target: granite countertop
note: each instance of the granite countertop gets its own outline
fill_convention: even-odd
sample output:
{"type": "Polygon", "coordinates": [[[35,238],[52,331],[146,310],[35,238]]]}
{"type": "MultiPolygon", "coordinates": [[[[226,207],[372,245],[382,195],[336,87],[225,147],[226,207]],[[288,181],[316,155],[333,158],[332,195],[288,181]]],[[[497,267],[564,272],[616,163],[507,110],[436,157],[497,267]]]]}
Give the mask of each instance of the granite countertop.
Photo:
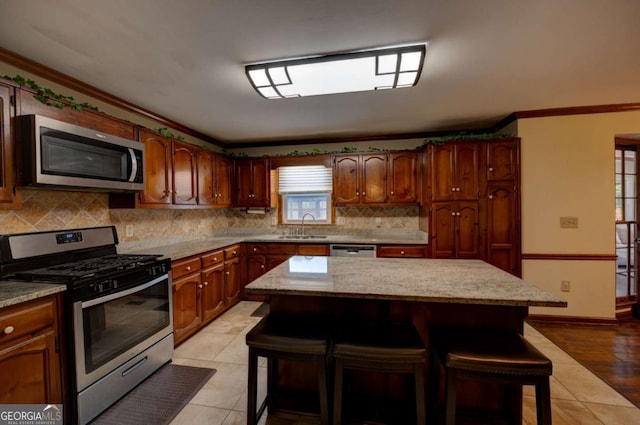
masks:
{"type": "Polygon", "coordinates": [[[296,255],[246,286],[247,293],[339,297],[447,303],[524,306],[566,307],[567,301],[480,260],[448,260],[426,259],[382,258],[305,257],[296,255]]]}
{"type": "Polygon", "coordinates": [[[0,308],[6,307],[65,291],[67,289],[66,285],[40,283],[17,281],[0,281],[0,308]]]}
{"type": "Polygon", "coordinates": [[[258,234],[255,235],[219,236],[202,239],[141,248],[127,249],[118,248],[120,253],[132,253],[157,254],[173,260],[177,260],[239,243],[270,243],[307,244],[311,243],[318,244],[346,243],[353,244],[427,244],[427,239],[423,237],[413,237],[405,235],[394,236],[378,235],[374,236],[364,235],[327,235],[321,238],[314,236],[308,239],[299,238],[270,234],[258,234]]]}

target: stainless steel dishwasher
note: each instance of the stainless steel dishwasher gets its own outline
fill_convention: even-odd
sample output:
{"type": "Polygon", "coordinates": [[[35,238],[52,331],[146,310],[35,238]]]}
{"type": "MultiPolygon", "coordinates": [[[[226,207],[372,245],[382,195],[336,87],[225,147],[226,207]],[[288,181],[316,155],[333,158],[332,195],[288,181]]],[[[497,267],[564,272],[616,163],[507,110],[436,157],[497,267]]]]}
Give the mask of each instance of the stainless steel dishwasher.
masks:
{"type": "Polygon", "coordinates": [[[343,244],[330,244],[330,256],[341,257],[376,257],[376,246],[374,245],[343,244]]]}

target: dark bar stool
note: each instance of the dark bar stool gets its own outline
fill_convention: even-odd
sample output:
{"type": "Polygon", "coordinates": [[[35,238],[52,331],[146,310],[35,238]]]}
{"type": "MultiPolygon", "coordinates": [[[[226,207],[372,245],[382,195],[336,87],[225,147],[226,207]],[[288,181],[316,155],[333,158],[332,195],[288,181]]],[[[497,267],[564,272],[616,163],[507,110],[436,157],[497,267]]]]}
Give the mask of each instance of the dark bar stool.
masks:
{"type": "MultiPolygon", "coordinates": [[[[447,425],[455,425],[456,415],[456,378],[462,377],[512,385],[535,385],[537,421],[538,425],[550,425],[552,421],[549,377],[552,373],[552,362],[517,332],[508,330],[463,328],[465,329],[445,329],[433,330],[430,338],[432,371],[431,375],[432,389],[430,398],[436,405],[439,392],[440,367],[444,367],[446,379],[445,386],[445,416],[447,425]]],[[[520,409],[513,399],[509,409],[520,409]]]]}
{"type": "Polygon", "coordinates": [[[340,329],[334,340],[334,345],[332,353],[335,363],[334,402],[333,424],[338,425],[342,424],[343,379],[344,369],[353,369],[389,372],[409,373],[414,375],[416,400],[416,418],[419,425],[425,425],[424,366],[426,362],[426,349],[419,335],[411,323],[395,323],[386,322],[359,326],[351,326],[347,329],[340,329]]]}
{"type": "Polygon", "coordinates": [[[320,319],[315,320],[296,316],[269,314],[260,321],[246,336],[246,342],[249,348],[248,395],[247,425],[256,425],[267,406],[271,407],[274,395],[277,370],[276,360],[280,359],[315,362],[319,368],[318,382],[319,386],[320,410],[320,417],[322,425],[330,425],[328,400],[329,396],[328,375],[328,357],[330,342],[330,334],[329,327],[320,319]],[[259,356],[268,358],[267,396],[257,411],[257,373],[259,356]]]}

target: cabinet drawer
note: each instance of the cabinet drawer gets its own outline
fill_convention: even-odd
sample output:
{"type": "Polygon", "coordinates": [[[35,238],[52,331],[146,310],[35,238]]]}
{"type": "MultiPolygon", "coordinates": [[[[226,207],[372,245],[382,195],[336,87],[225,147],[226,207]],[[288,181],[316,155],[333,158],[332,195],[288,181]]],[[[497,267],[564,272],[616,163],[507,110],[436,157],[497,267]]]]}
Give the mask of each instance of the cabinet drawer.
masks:
{"type": "Polygon", "coordinates": [[[201,269],[201,262],[200,257],[191,257],[189,258],[172,262],[172,276],[174,280],[182,276],[192,273],[201,269]]]}
{"type": "Polygon", "coordinates": [[[425,245],[400,245],[386,246],[382,245],[377,247],[377,257],[414,258],[425,258],[427,253],[426,254],[427,246],[425,245]]]}
{"type": "Polygon", "coordinates": [[[224,256],[225,260],[235,258],[240,256],[240,245],[233,245],[224,249],[224,256]]]}
{"type": "Polygon", "coordinates": [[[247,244],[246,247],[246,253],[249,254],[264,254],[268,252],[268,249],[267,245],[263,244],[247,244]]]}
{"type": "Polygon", "coordinates": [[[201,256],[202,262],[202,267],[205,268],[215,264],[223,261],[224,259],[224,251],[222,250],[216,250],[218,251],[213,251],[205,254],[201,256]]]}
{"type": "Polygon", "coordinates": [[[329,255],[329,246],[325,244],[298,244],[298,255],[313,256],[324,256],[329,255]]]}
{"type": "Polygon", "coordinates": [[[295,255],[297,252],[297,248],[296,244],[284,244],[276,243],[269,245],[268,250],[269,254],[282,254],[295,255]]]}
{"type": "Polygon", "coordinates": [[[41,300],[37,300],[33,302],[25,303],[3,309],[0,313],[0,345],[26,335],[34,334],[41,330],[52,327],[54,324],[56,314],[55,309],[55,301],[51,298],[41,300]]]}

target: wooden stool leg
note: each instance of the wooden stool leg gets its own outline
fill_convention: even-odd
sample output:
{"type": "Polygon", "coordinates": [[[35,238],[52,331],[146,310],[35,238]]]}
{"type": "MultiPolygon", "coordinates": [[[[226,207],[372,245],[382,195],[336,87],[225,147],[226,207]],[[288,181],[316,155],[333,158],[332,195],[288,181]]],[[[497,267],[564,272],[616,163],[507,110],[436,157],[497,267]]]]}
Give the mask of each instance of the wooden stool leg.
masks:
{"type": "Polygon", "coordinates": [[[329,425],[329,414],[328,391],[327,361],[324,357],[319,363],[319,387],[320,409],[320,416],[322,425],[329,425]]]}
{"type": "Polygon", "coordinates": [[[278,374],[277,368],[278,364],[276,359],[272,357],[268,357],[267,362],[267,393],[265,402],[267,403],[267,412],[272,414],[273,410],[273,396],[278,374]]]}
{"type": "Polygon", "coordinates": [[[424,369],[423,364],[416,364],[414,367],[415,393],[416,393],[416,419],[417,425],[426,425],[425,399],[424,376],[424,369]]]}
{"type": "Polygon", "coordinates": [[[341,425],[342,421],[342,403],[343,381],[343,360],[339,358],[335,360],[335,370],[334,393],[334,404],[333,421],[333,425],[341,425]]]}
{"type": "Polygon", "coordinates": [[[257,367],[258,359],[253,348],[249,347],[249,359],[248,364],[249,368],[248,373],[247,400],[247,425],[256,425],[257,421],[256,415],[257,401],[257,367]]]}
{"type": "Polygon", "coordinates": [[[550,388],[549,377],[542,377],[535,386],[536,390],[536,407],[537,421],[538,425],[552,425],[552,417],[550,393],[550,388]]]}
{"type": "Polygon", "coordinates": [[[436,355],[432,352],[429,358],[429,362],[430,372],[428,381],[429,383],[429,391],[427,401],[428,399],[429,408],[428,410],[435,420],[436,425],[437,424],[441,423],[439,404],[440,390],[440,375],[441,365],[436,355]]]}
{"type": "Polygon", "coordinates": [[[456,397],[457,371],[453,369],[446,368],[445,395],[445,405],[446,425],[455,425],[456,417],[456,397]]]}

